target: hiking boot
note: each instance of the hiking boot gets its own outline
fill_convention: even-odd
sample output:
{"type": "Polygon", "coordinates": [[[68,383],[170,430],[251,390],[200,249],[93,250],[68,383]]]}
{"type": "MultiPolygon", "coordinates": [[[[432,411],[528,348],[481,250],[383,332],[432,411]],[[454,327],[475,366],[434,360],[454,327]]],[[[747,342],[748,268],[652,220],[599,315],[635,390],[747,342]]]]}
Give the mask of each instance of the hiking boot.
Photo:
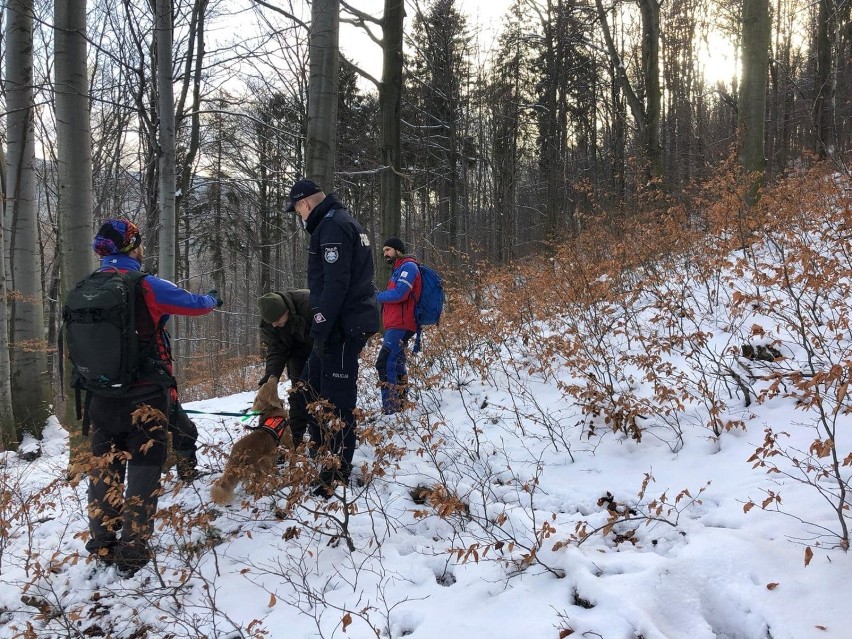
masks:
{"type": "Polygon", "coordinates": [[[90,555],[97,563],[100,567],[109,567],[115,564],[115,541],[110,545],[105,545],[98,547],[90,547],[91,542],[86,544],[86,548],[90,555]]]}
{"type": "Polygon", "coordinates": [[[180,480],[186,483],[191,483],[203,475],[198,469],[194,467],[186,468],[182,468],[179,466],[177,470],[177,473],[180,480]]]}
{"type": "Polygon", "coordinates": [[[123,544],[119,543],[114,549],[113,554],[113,562],[117,569],[118,574],[125,579],[133,576],[143,567],[148,563],[151,557],[151,553],[147,545],[135,544],[123,544]]]}
{"type": "Polygon", "coordinates": [[[322,499],[328,499],[333,496],[336,488],[341,485],[348,487],[348,478],[339,472],[323,472],[318,479],[311,483],[311,494],[322,499]]]}
{"type": "Polygon", "coordinates": [[[334,489],[321,481],[316,481],[311,484],[311,495],[320,499],[327,500],[334,494],[334,489]]]}
{"type": "Polygon", "coordinates": [[[200,474],[196,467],[197,462],[196,458],[196,454],[194,450],[175,450],[174,453],[176,460],[176,468],[179,479],[187,483],[189,483],[200,477],[200,474]]]}

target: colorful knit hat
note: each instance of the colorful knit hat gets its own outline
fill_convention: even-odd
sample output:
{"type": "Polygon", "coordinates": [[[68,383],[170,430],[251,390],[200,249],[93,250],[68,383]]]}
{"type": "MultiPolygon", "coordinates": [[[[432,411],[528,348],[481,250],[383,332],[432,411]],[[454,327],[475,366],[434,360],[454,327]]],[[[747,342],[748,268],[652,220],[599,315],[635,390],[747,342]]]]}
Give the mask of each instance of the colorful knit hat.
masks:
{"type": "Polygon", "coordinates": [[[138,227],[129,220],[123,218],[106,220],[100,228],[92,244],[94,252],[101,257],[121,253],[127,253],[138,247],[141,242],[141,236],[138,227]]]}

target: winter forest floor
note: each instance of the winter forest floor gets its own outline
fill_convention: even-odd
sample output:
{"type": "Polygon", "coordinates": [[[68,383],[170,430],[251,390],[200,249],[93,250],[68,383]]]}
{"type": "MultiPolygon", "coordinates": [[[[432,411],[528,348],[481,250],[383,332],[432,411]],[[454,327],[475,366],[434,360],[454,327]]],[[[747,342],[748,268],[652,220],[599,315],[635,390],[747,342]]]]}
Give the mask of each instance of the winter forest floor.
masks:
{"type": "Polygon", "coordinates": [[[719,184],[701,210],[701,220],[673,208],[612,230],[605,224],[560,247],[550,258],[474,275],[484,285],[452,290],[442,327],[428,331],[424,353],[411,359],[415,406],[401,416],[376,418],[375,340],[365,352],[360,386],[363,414],[354,481],[326,502],[306,496],[298,459],[270,481],[270,495],[255,499],[240,489],[231,506],[214,506],[208,492],[244,422],[212,413],[245,411],[253,400],[253,390],[188,403],[201,433],[201,466],[208,473],[189,485],[167,473],[155,531],[156,561],[128,580],[91,562],[85,554],[85,483],[68,472],[68,434],[52,419],[34,462],[5,452],[0,462],[0,637],[340,637],[437,638],[596,637],[607,639],[793,639],[849,637],[852,618],[847,496],[852,463],[849,381],[852,376],[852,190],[836,175],[812,172],[792,177],[764,195],[759,210],[742,217],[737,184],[719,184]]]}

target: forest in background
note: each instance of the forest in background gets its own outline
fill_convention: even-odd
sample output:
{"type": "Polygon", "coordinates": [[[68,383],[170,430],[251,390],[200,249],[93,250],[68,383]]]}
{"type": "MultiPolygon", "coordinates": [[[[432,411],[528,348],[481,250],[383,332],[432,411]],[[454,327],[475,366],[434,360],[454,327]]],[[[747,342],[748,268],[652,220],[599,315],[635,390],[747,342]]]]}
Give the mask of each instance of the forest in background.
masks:
{"type": "MultiPolygon", "coordinates": [[[[377,247],[386,235],[399,233],[416,257],[438,265],[450,282],[451,296],[474,293],[488,282],[483,273],[492,265],[508,266],[551,251],[555,244],[601,223],[628,236],[635,216],[685,210],[684,223],[699,229],[706,223],[700,210],[719,178],[755,170],[771,183],[817,160],[847,174],[852,135],[852,25],[849,0],[702,2],[518,0],[507,14],[492,49],[479,41],[477,28],[452,0],[416,3],[386,0],[384,17],[404,7],[400,74],[387,74],[394,26],[344,3],[315,1],[313,7],[259,0],[121,0],[8,0],[4,6],[3,146],[5,154],[2,281],[4,345],[0,373],[17,415],[13,434],[4,427],[4,445],[14,445],[23,429],[35,433],[62,390],[56,348],[63,292],[73,279],[69,263],[85,272],[95,266],[88,242],[101,219],[121,214],[142,226],[150,268],[194,292],[218,288],[226,305],[211,318],[172,322],[179,379],[189,399],[220,392],[229,372],[245,377],[245,366],[260,361],[255,300],[266,291],[304,285],[306,234],[284,208],[291,183],[309,170],[312,11],[321,5],[369,32],[385,62],[382,78],[367,78],[354,61],[341,59],[335,81],[333,179],[330,187],[362,222],[377,247]],[[60,38],[82,30],[57,26],[68,7],[84,10],[86,88],[73,94],[85,101],[91,138],[91,196],[78,237],[64,228],[70,199],[62,164],[62,107],[60,38]],[[731,42],[741,61],[730,80],[708,84],[702,51],[720,35],[731,42]],[[168,104],[173,106],[173,149],[162,144],[168,104]],[[398,158],[388,163],[387,130],[398,129],[398,158]],[[22,113],[32,127],[22,154],[17,148],[22,113]],[[398,178],[398,204],[385,194],[388,173],[398,178]],[[21,15],[28,19],[30,66],[21,39],[21,15]],[[170,214],[164,217],[164,184],[175,184],[170,214]],[[174,175],[164,175],[162,157],[172,153],[174,175]],[[30,192],[30,220],[16,205],[30,192]],[[398,111],[386,107],[391,90],[399,95],[398,111]],[[173,244],[172,258],[161,264],[164,243],[173,244]],[[31,389],[47,380],[52,384],[34,395],[31,389]]],[[[747,230],[753,198],[746,189],[728,211],[732,222],[747,230]]]]}

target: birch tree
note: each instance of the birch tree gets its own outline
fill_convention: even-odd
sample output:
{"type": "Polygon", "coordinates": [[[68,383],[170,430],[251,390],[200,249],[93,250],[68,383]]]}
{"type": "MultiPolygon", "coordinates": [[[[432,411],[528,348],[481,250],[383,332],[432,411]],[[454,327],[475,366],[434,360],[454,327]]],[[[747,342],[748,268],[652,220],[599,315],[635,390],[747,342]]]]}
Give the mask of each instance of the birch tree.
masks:
{"type": "Polygon", "coordinates": [[[39,438],[48,414],[50,380],[47,369],[40,245],[35,190],[34,102],[33,93],[33,0],[9,0],[6,5],[6,58],[7,138],[6,171],[7,178],[5,224],[9,232],[8,245],[10,262],[11,304],[11,393],[18,437],[27,432],[39,438]]]}

